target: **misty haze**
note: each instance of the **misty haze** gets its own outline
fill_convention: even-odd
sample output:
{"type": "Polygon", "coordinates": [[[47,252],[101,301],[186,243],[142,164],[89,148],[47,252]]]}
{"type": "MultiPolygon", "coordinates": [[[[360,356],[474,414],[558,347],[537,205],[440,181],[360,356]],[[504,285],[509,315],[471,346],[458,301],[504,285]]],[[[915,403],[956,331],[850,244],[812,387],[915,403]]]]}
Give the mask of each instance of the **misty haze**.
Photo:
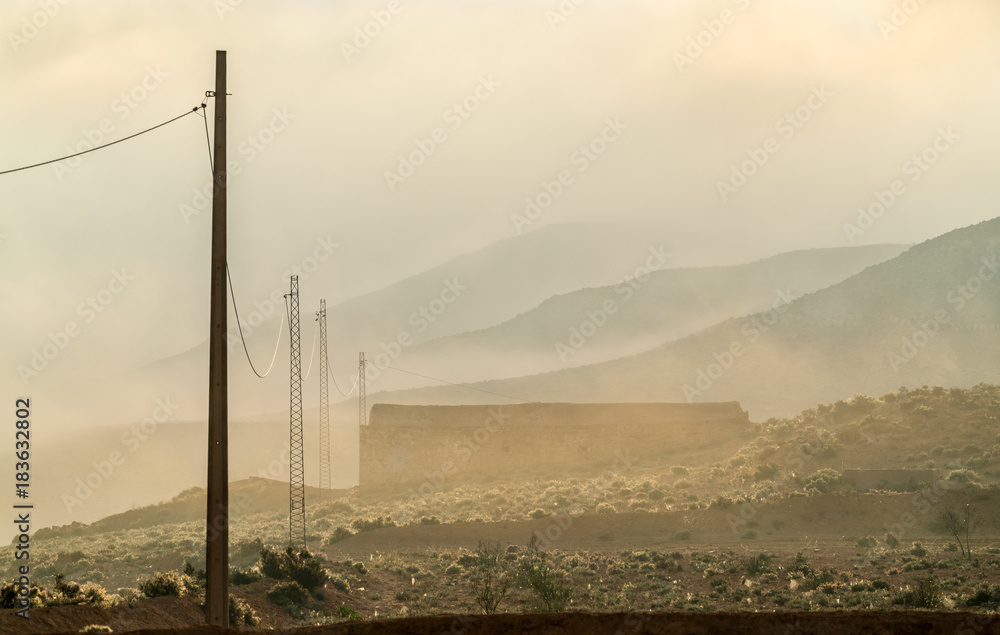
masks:
{"type": "Polygon", "coordinates": [[[1000,198],[998,194],[1000,7],[989,0],[763,0],[427,2],[55,1],[12,0],[3,4],[0,247],[8,521],[1,526],[0,633],[126,632],[156,628],[195,633],[200,625],[339,633],[1000,632],[1000,198]]]}

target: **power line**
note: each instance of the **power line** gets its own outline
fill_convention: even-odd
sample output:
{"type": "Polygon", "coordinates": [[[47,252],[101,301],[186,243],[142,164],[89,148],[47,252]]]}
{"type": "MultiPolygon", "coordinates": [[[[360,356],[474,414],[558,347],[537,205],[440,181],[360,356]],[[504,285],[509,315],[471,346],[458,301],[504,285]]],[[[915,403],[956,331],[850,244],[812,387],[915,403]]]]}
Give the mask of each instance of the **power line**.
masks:
{"type": "Polygon", "coordinates": [[[369,363],[372,363],[379,367],[394,370],[426,379],[450,385],[506,398],[519,402],[528,403],[540,403],[535,401],[527,400],[522,398],[473,387],[466,384],[456,383],[441,379],[428,376],[372,361],[373,360],[365,360],[369,363]]]}
{"type": "Polygon", "coordinates": [[[354,384],[348,393],[343,393],[336,381],[335,376],[329,364],[329,358],[327,364],[330,376],[333,380],[335,386],[338,392],[344,397],[350,397],[354,392],[358,385],[359,376],[356,376],[354,384]]]}
{"type": "Polygon", "coordinates": [[[207,121],[207,102],[202,102],[201,107],[204,111],[199,115],[204,121],[208,151],[208,155],[210,163],[210,170],[214,179],[214,162],[212,154],[212,146],[207,121]]]}
{"type": "MultiPolygon", "coordinates": [[[[237,324],[244,350],[250,367],[257,377],[262,379],[266,377],[273,367],[277,353],[285,320],[285,312],[283,311],[274,353],[272,359],[268,368],[263,375],[258,372],[252,363],[243,334],[243,331],[238,312],[237,303],[235,297],[229,268],[227,263],[226,268],[227,278],[229,283],[230,295],[232,299],[234,312],[237,320],[237,324]]],[[[287,299],[285,302],[287,309],[287,299]]]]}
{"type": "Polygon", "coordinates": [[[313,362],[315,355],[317,336],[318,329],[317,324],[314,324],[314,335],[313,339],[310,359],[308,369],[301,379],[307,380],[311,373],[313,362]]]}
{"type": "Polygon", "coordinates": [[[365,382],[365,368],[366,360],[364,352],[359,352],[359,359],[358,387],[359,395],[359,426],[364,427],[367,423],[366,389],[365,382]]]}
{"type": "Polygon", "coordinates": [[[204,107],[204,103],[183,114],[157,125],[124,138],[83,151],[47,161],[0,172],[0,175],[7,174],[59,162],[111,146],[144,134],[178,120],[197,111],[199,107],[204,107]]]}

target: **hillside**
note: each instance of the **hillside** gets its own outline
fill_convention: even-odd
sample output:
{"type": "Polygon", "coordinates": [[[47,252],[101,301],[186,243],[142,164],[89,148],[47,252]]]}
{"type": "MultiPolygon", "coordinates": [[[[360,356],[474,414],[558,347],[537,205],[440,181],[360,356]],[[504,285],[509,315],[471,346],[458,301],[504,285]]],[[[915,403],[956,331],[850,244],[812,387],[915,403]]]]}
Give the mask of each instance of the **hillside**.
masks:
{"type": "Polygon", "coordinates": [[[834,285],[872,265],[894,258],[907,248],[899,245],[878,245],[874,246],[809,250],[792,252],[746,264],[723,267],[673,268],[655,271],[649,276],[600,287],[581,289],[548,298],[536,307],[496,326],[437,339],[412,347],[406,354],[406,364],[427,373],[445,375],[458,373],[467,381],[541,372],[598,362],[638,353],[691,334],[728,319],[765,310],[782,297],[797,297],[834,285]],[[469,365],[469,360],[490,359],[489,364],[469,365]],[[588,323],[596,328],[590,335],[588,323]],[[610,315],[606,303],[612,301],[610,315]]]}
{"type": "MultiPolygon", "coordinates": [[[[190,369],[188,358],[174,358],[157,367],[162,379],[145,378],[137,389],[115,398],[115,404],[142,399],[144,386],[155,393],[138,409],[144,419],[163,394],[176,395],[165,400],[175,406],[165,421],[152,427],[154,442],[145,443],[145,434],[132,432],[136,424],[54,436],[48,443],[50,452],[40,460],[41,484],[61,499],[41,512],[46,523],[63,523],[71,519],[90,521],[131,506],[146,505],[170,494],[173,488],[194,486],[198,481],[193,475],[204,469],[205,456],[186,450],[201,443],[203,424],[189,423],[205,417],[195,397],[204,392],[204,369],[190,369]],[[78,482],[86,479],[113,449],[126,458],[93,494],[78,482]],[[133,486],[152,471],[183,465],[173,482],[157,482],[141,489],[133,486]],[[183,379],[192,385],[184,392],[176,382],[183,379]]],[[[666,330],[687,329],[745,309],[773,303],[776,290],[795,295],[836,281],[902,250],[898,245],[794,252],[742,266],[670,269],[654,273],[619,310],[597,336],[577,354],[610,355],[614,347],[648,346],[666,330]]],[[[488,348],[485,353],[461,335],[438,342],[452,342],[449,358],[455,366],[441,369],[440,376],[469,375],[476,371],[503,376],[518,364],[533,364],[526,350],[544,348],[549,362],[560,362],[551,345],[568,316],[611,297],[624,298],[607,285],[558,296],[495,329],[470,333],[468,337],[488,348]]],[[[240,477],[262,473],[273,478],[287,473],[286,466],[268,475],[265,468],[277,459],[287,439],[287,379],[280,365],[287,359],[282,351],[274,375],[265,380],[231,378],[231,412],[259,411],[275,413],[233,426],[233,475],[240,477]]],[[[340,486],[354,485],[357,475],[356,401],[349,400],[336,409],[334,481],[340,486]]],[[[306,419],[307,441],[316,438],[315,378],[307,386],[306,419]]],[[[425,370],[421,350],[437,341],[408,348],[400,366],[425,370]]],[[[231,359],[232,375],[248,372],[239,347],[231,359]]],[[[315,475],[315,454],[307,456],[307,472],[315,475]]],[[[387,380],[381,378],[368,382],[371,394],[387,380]]],[[[304,350],[303,364],[308,365],[309,354],[304,350]]],[[[331,396],[336,400],[339,394],[331,386],[331,396]]],[[[370,394],[372,404],[381,396],[370,394]]]]}
{"type": "MultiPolygon", "coordinates": [[[[207,454],[204,450],[207,429],[204,423],[175,422],[144,429],[136,426],[109,426],[78,433],[46,437],[40,443],[45,448],[32,462],[37,510],[33,513],[36,526],[61,525],[74,521],[90,523],[115,514],[148,506],[173,497],[180,491],[204,484],[207,467],[207,454]]],[[[288,423],[287,414],[284,419],[273,419],[257,422],[231,422],[229,428],[230,453],[229,474],[234,481],[251,477],[288,480],[288,423]]],[[[334,488],[352,487],[357,483],[358,461],[358,433],[356,423],[333,422],[331,426],[331,458],[335,468],[332,475],[334,488]]],[[[308,487],[317,486],[319,452],[307,452],[305,463],[308,487]]],[[[318,427],[315,420],[308,420],[304,427],[306,447],[317,447],[318,427]]],[[[7,541],[16,531],[13,525],[0,528],[0,540],[7,541]]]]}
{"type": "MultiPolygon", "coordinates": [[[[559,224],[503,239],[377,290],[328,307],[328,339],[332,369],[345,392],[349,390],[357,371],[358,352],[364,350],[371,356],[394,347],[406,357],[411,347],[430,339],[489,327],[532,309],[551,296],[614,283],[647,261],[649,248],[662,248],[671,254],[666,266],[673,267],[731,264],[740,252],[741,237],[720,234],[711,241],[698,239],[713,248],[694,251],[695,237],[656,223],[603,222],[559,224]],[[407,347],[398,347],[401,336],[407,347]]],[[[169,394],[180,404],[174,420],[190,420],[203,417],[207,404],[206,375],[209,355],[207,339],[196,347],[109,378],[82,378],[79,386],[67,387],[64,394],[73,395],[74,407],[65,411],[63,419],[76,421],[88,413],[102,413],[102,422],[107,420],[109,403],[119,421],[146,415],[147,403],[169,394]]],[[[230,415],[238,417],[277,412],[288,402],[287,381],[259,381],[249,368],[235,328],[236,318],[230,309],[230,415]]],[[[238,297],[240,317],[245,327],[249,353],[263,372],[274,353],[281,313],[281,299],[238,297]]],[[[315,306],[300,306],[303,374],[307,372],[315,351],[315,306]]],[[[274,376],[288,376],[288,333],[286,328],[277,358],[274,376]]],[[[412,386],[411,378],[404,376],[379,380],[387,388],[412,386]]],[[[375,250],[372,258],[394,257],[375,250]]]]}
{"type": "MultiPolygon", "coordinates": [[[[355,488],[331,502],[312,504],[308,511],[309,531],[318,540],[337,526],[349,527],[357,521],[390,515],[399,524],[420,523],[421,518],[434,516],[446,524],[476,519],[508,522],[527,520],[537,508],[548,514],[606,511],[617,512],[700,511],[717,499],[779,501],[809,489],[804,477],[833,468],[935,468],[945,477],[953,470],[972,470],[951,488],[981,491],[997,489],[1000,479],[1000,386],[982,384],[971,389],[945,388],[900,389],[877,398],[863,397],[818,406],[787,419],[773,419],[752,425],[742,436],[734,435],[721,443],[706,445],[689,436],[667,447],[652,447],[626,468],[609,475],[577,476],[567,480],[555,472],[527,483],[514,474],[492,483],[458,483],[429,497],[414,499],[410,492],[363,492],[355,488]]],[[[38,531],[35,538],[52,542],[40,551],[84,548],[85,544],[106,541],[110,548],[121,531],[183,531],[191,540],[198,541],[199,500],[204,500],[204,491],[190,490],[169,503],[127,511],[89,525],[79,524],[38,531]]],[[[246,505],[237,508],[233,543],[258,537],[279,542],[287,529],[287,483],[258,478],[232,484],[234,501],[241,492],[253,493],[246,505]]],[[[198,552],[176,548],[176,557],[198,557],[198,552]]],[[[808,492],[812,495],[835,489],[836,481],[808,492]]]]}
{"type": "MultiPolygon", "coordinates": [[[[476,387],[531,400],[616,401],[740,401],[755,419],[792,414],[815,403],[848,398],[855,393],[880,394],[902,385],[934,384],[968,387],[980,381],[1000,382],[1000,368],[994,362],[1000,352],[1000,296],[996,293],[1000,219],[994,219],[923,242],[897,257],[866,269],[845,281],[761,313],[727,321],[649,351],[611,361],[538,375],[479,383],[476,387]]],[[[479,400],[475,392],[446,387],[379,395],[380,401],[404,403],[459,403],[479,400]]]]}
{"type": "MultiPolygon", "coordinates": [[[[270,627],[337,621],[337,606],[352,606],[365,620],[442,612],[477,613],[470,586],[477,569],[473,551],[481,540],[499,540],[511,566],[536,556],[526,545],[532,535],[572,594],[574,611],[853,610],[913,607],[910,591],[930,575],[940,596],[929,608],[977,610],[1000,603],[1000,493],[1000,387],[982,384],[970,389],[920,388],[822,405],[791,418],[758,423],[743,436],[712,446],[654,448],[626,469],[567,478],[558,475],[526,481],[515,475],[485,484],[459,484],[428,496],[350,491],[321,502],[313,489],[307,493],[307,527],[311,549],[326,556],[331,582],[303,606],[282,609],[267,597],[278,581],[261,577],[257,559],[262,544],[281,546],[287,539],[287,485],[263,478],[232,483],[231,562],[244,576],[232,589],[270,627]],[[878,468],[935,468],[940,477],[929,483],[890,483],[870,491],[851,491],[840,482],[840,466],[878,468]],[[981,520],[971,539],[976,559],[966,558],[940,521],[941,513],[969,506],[981,520]]],[[[101,606],[145,605],[134,586],[156,573],[204,564],[204,490],[192,488],[164,504],[129,511],[97,522],[37,530],[32,538],[33,578],[51,591],[57,572],[69,580],[116,590],[101,606]]],[[[529,612],[534,605],[529,590],[518,585],[505,605],[514,613],[529,612]]],[[[197,596],[197,578],[183,575],[179,581],[197,596]]],[[[91,610],[86,615],[119,620],[121,615],[91,610]]]]}

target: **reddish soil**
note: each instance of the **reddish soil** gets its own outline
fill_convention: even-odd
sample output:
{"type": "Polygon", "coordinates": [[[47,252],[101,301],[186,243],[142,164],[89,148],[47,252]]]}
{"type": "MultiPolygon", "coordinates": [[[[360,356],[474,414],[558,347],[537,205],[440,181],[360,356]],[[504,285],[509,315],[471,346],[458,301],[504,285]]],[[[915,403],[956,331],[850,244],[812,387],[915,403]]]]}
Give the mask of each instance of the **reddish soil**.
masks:
{"type": "MultiPolygon", "coordinates": [[[[385,635],[393,633],[406,633],[414,635],[437,635],[443,633],[470,635],[492,635],[501,633],[570,634],[574,635],[646,633],[656,635],[692,635],[706,633],[724,633],[738,635],[760,634],[849,635],[931,633],[982,634],[1000,633],[1000,617],[957,613],[910,612],[858,612],[850,613],[814,612],[804,613],[783,613],[719,614],[664,613],[650,614],[592,614],[588,613],[479,615],[471,616],[444,615],[344,623],[333,625],[271,631],[276,635],[385,635]]],[[[195,606],[180,607],[185,602],[174,599],[166,602],[152,601],[147,608],[130,610],[142,614],[126,620],[120,616],[107,620],[114,611],[98,613],[81,607],[61,607],[35,612],[27,628],[12,627],[6,611],[0,614],[0,625],[5,633],[78,633],[79,627],[74,624],[87,624],[91,618],[102,617],[120,633],[139,635],[223,635],[247,632],[207,626],[180,626],[180,611],[188,617],[195,606]],[[51,624],[55,628],[41,629],[43,623],[51,624]],[[158,627],[142,629],[143,625],[158,627]]]]}
{"type": "Polygon", "coordinates": [[[0,633],[22,633],[28,635],[38,633],[76,633],[86,626],[93,624],[110,626],[117,634],[141,629],[171,627],[183,629],[204,620],[204,613],[188,598],[162,597],[141,602],[133,608],[123,606],[106,609],[90,606],[65,606],[35,609],[29,609],[29,619],[19,618],[12,609],[0,610],[0,633]]]}

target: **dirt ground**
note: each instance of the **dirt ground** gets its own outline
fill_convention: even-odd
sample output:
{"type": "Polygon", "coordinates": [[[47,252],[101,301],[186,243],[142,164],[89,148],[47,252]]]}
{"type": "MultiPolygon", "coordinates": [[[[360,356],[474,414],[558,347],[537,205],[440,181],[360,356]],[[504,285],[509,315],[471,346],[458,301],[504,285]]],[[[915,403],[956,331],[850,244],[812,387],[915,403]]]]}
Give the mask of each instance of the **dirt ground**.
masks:
{"type": "MultiPolygon", "coordinates": [[[[697,614],[677,613],[625,614],[595,614],[585,613],[476,615],[472,616],[444,615],[344,623],[333,625],[269,631],[277,635],[381,635],[404,633],[415,635],[437,635],[443,633],[470,635],[491,635],[504,633],[563,634],[583,635],[648,633],[654,635],[690,635],[706,633],[757,634],[846,635],[940,633],[963,635],[1000,633],[1000,617],[957,613],[910,612],[859,612],[846,614],[832,612],[735,614],[731,613],[697,614]]],[[[37,612],[26,625],[12,623],[6,611],[0,615],[2,633],[77,633],[80,629],[69,624],[86,624],[91,618],[112,626],[114,632],[150,635],[220,635],[248,632],[195,625],[192,613],[198,610],[188,601],[162,598],[145,604],[144,608],[133,609],[130,616],[123,615],[130,610],[117,609],[103,613],[81,607],[59,607],[37,612]]]]}
{"type": "MultiPolygon", "coordinates": [[[[546,539],[546,548],[569,550],[616,551],[627,548],[671,549],[697,545],[745,545],[754,549],[787,549],[790,542],[804,548],[853,540],[868,535],[881,537],[891,528],[902,541],[943,539],[947,536],[929,530],[933,515],[928,510],[928,494],[910,493],[872,495],[851,493],[791,498],[772,503],[667,512],[570,515],[559,515],[524,521],[414,525],[367,531],[322,549],[333,559],[345,557],[363,558],[375,551],[404,551],[431,547],[474,548],[479,540],[495,540],[508,544],[526,544],[534,532],[546,539]],[[683,529],[692,532],[691,542],[676,540],[674,536],[683,529]],[[759,537],[751,541],[740,536],[748,528],[756,528],[759,537]]],[[[941,508],[960,507],[970,502],[983,510],[986,521],[979,537],[993,539],[994,527],[1000,527],[1000,494],[991,491],[975,492],[949,491],[932,499],[941,508]]]]}
{"type": "MultiPolygon", "coordinates": [[[[479,540],[496,540],[509,545],[525,545],[533,532],[546,537],[546,549],[610,555],[629,548],[684,552],[685,571],[670,577],[680,579],[685,589],[707,596],[713,591],[706,576],[690,567],[693,550],[712,553],[737,549],[742,554],[773,552],[786,560],[801,550],[816,570],[831,567],[862,579],[881,574],[866,561],[854,561],[857,537],[880,534],[910,512],[914,520],[903,528],[905,547],[919,538],[934,554],[941,554],[947,539],[930,531],[915,494],[875,496],[846,495],[801,497],[744,509],[738,506],[657,513],[592,514],[494,523],[473,522],[393,527],[366,531],[318,550],[329,556],[331,572],[353,576],[355,564],[368,563],[370,572],[355,577],[349,594],[325,588],[327,610],[346,604],[356,609],[364,621],[291,629],[289,616],[265,597],[274,580],[230,588],[233,595],[251,604],[268,632],[309,635],[324,633],[352,634],[419,633],[486,634],[516,632],[626,635],[633,633],[946,633],[969,635],[1000,632],[1000,617],[995,613],[892,611],[775,610],[755,613],[752,608],[738,613],[667,610],[668,604],[652,604],[654,613],[590,613],[605,606],[599,601],[570,614],[537,614],[510,601],[512,613],[494,616],[455,615],[476,609],[454,577],[440,574],[447,562],[431,554],[435,548],[454,553],[475,548],[479,540]],[[412,598],[395,597],[414,588],[440,599],[440,604],[411,605],[412,598]],[[736,533],[748,525],[733,526],[734,517],[752,523],[760,537],[747,540],[736,533]],[[405,605],[416,611],[443,614],[406,617],[405,605]],[[678,540],[674,534],[684,529],[694,534],[691,540],[678,540]],[[406,564],[419,565],[419,572],[412,578],[406,564]],[[380,554],[388,560],[379,568],[380,554]]],[[[108,625],[117,633],[223,633],[220,629],[197,626],[205,618],[191,597],[147,599],[134,607],[63,606],[32,610],[30,621],[17,618],[12,610],[0,611],[0,633],[76,633],[90,624],[108,625]]],[[[971,500],[992,514],[996,503],[993,493],[947,492],[943,502],[953,506],[971,500]]],[[[910,584],[925,571],[898,572],[889,579],[895,588],[910,584]]],[[[994,531],[973,542],[979,555],[997,542],[994,531]]],[[[971,572],[946,569],[936,571],[941,580],[971,572]]],[[[739,575],[719,574],[735,587],[741,582],[739,575]]],[[[638,575],[631,567],[622,581],[639,582],[638,575]]],[[[984,570],[974,578],[996,583],[984,570]]],[[[606,563],[596,573],[607,577],[606,563]]],[[[725,607],[707,606],[704,610],[715,611],[725,607]]],[[[774,585],[788,586],[783,577],[774,585]]]]}
{"type": "Polygon", "coordinates": [[[0,633],[6,634],[21,633],[28,635],[38,633],[76,633],[87,626],[93,624],[110,626],[116,634],[144,629],[170,627],[181,629],[205,620],[204,614],[190,598],[161,597],[145,601],[132,608],[123,606],[107,609],[90,606],[65,606],[35,609],[29,609],[29,619],[19,618],[13,609],[0,610],[0,633]]]}

